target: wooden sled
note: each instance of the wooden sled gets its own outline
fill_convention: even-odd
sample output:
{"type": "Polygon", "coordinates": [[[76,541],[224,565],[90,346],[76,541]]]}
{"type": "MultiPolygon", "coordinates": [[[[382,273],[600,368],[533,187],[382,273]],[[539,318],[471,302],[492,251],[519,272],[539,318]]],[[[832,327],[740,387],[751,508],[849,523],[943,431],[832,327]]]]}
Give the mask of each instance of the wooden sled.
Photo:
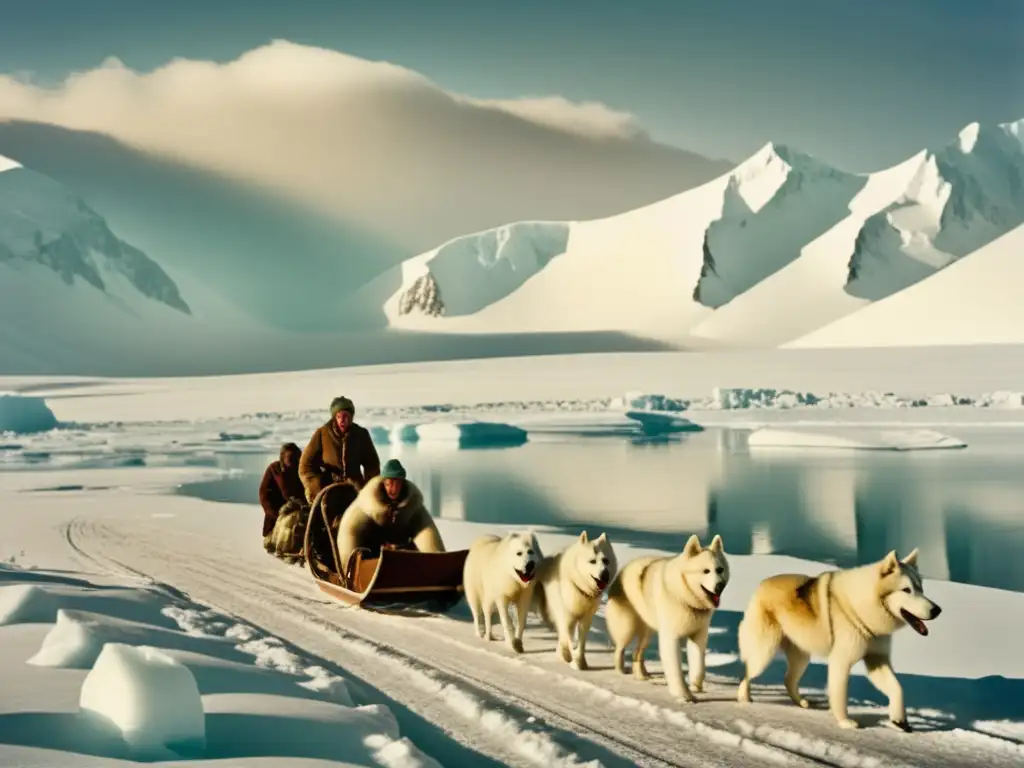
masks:
{"type": "Polygon", "coordinates": [[[383,548],[378,552],[362,549],[355,552],[347,563],[340,567],[336,543],[337,526],[343,513],[356,497],[356,490],[351,485],[338,483],[327,487],[314,499],[306,529],[304,549],[305,561],[319,590],[346,605],[388,610],[415,608],[432,612],[444,612],[454,606],[462,597],[463,567],[469,550],[439,553],[424,553],[411,548],[383,548]]]}

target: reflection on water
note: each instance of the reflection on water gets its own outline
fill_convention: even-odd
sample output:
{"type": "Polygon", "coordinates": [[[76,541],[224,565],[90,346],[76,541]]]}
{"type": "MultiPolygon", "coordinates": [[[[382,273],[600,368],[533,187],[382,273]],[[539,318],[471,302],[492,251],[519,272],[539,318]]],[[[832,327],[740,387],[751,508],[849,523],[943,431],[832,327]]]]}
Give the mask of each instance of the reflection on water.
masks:
{"type": "MultiPolygon", "coordinates": [[[[928,577],[1024,591],[1024,570],[1018,553],[1024,549],[1024,478],[1020,471],[1024,455],[1024,434],[999,429],[959,435],[972,446],[965,451],[796,453],[748,451],[744,430],[710,430],[668,442],[636,442],[618,439],[535,442],[503,450],[473,451],[444,450],[423,445],[382,447],[382,459],[399,454],[436,516],[505,526],[533,524],[608,533],[612,540],[650,547],[677,549],[694,531],[704,539],[720,532],[732,554],[781,554],[849,566],[878,559],[891,549],[904,553],[919,546],[923,573],[928,577]]],[[[221,457],[223,467],[243,470],[243,474],[185,485],[181,493],[211,500],[255,503],[260,474],[274,455],[221,457]]]]}

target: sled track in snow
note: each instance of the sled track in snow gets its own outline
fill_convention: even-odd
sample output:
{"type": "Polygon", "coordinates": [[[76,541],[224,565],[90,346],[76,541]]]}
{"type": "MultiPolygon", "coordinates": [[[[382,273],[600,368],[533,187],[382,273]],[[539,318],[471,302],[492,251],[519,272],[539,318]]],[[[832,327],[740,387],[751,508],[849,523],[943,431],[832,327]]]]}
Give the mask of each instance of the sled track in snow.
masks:
{"type": "Polygon", "coordinates": [[[800,713],[807,723],[774,717],[780,724],[765,724],[758,710],[733,706],[732,717],[721,716],[718,702],[681,707],[608,691],[586,680],[591,673],[576,673],[544,663],[549,651],[513,656],[499,640],[488,649],[474,637],[447,634],[445,630],[470,631],[466,624],[448,619],[395,617],[344,608],[318,594],[305,571],[269,560],[265,567],[197,534],[160,531],[157,538],[145,537],[145,523],[123,532],[96,520],[76,519],[66,528],[67,543],[82,557],[107,571],[184,589],[192,599],[251,624],[349,672],[446,730],[456,741],[511,765],[576,765],[595,760],[606,766],[756,766],[773,765],[857,768],[904,767],[910,765],[1013,765],[1013,755],[986,749],[981,763],[977,745],[945,737],[940,753],[920,741],[923,735],[873,734],[865,752],[800,713]],[[148,573],[121,561],[130,557],[148,573]],[[118,552],[119,561],[103,553],[118,552]]]}

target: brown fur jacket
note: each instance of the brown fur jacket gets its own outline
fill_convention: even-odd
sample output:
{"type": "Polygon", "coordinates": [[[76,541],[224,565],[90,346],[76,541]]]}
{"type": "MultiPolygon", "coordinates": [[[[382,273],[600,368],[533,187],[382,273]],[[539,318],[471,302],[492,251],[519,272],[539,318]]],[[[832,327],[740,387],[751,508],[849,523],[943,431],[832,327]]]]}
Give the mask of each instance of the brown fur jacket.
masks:
{"type": "Polygon", "coordinates": [[[325,487],[335,482],[351,481],[357,488],[361,488],[371,479],[380,473],[380,461],[369,431],[356,423],[351,424],[345,434],[340,434],[332,419],[316,430],[302,453],[299,464],[299,473],[308,502],[312,503],[318,493],[325,487]]]}
{"type": "Polygon", "coordinates": [[[355,500],[345,511],[340,521],[337,538],[338,555],[343,568],[347,566],[350,555],[356,548],[365,547],[375,552],[385,543],[401,545],[411,541],[420,552],[445,552],[439,531],[425,506],[421,491],[411,481],[405,480],[403,493],[395,503],[387,497],[381,477],[373,477],[363,488],[355,500]]]}

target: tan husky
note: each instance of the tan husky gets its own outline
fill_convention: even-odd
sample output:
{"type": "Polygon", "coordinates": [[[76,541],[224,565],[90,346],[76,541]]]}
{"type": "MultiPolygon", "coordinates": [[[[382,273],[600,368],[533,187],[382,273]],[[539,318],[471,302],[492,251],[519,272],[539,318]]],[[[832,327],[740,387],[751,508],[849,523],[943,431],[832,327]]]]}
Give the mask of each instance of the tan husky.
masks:
{"type": "Polygon", "coordinates": [[[660,658],[670,693],[673,697],[695,703],[693,692],[684,680],[681,667],[680,641],[686,639],[690,683],[698,693],[703,689],[706,649],[711,617],[729,580],[729,569],[721,536],[716,535],[708,547],[703,549],[698,536],[692,535],[680,555],[672,557],[640,557],[628,563],[611,585],[605,615],[608,633],[615,646],[615,665],[618,672],[625,674],[624,656],[627,646],[636,638],[637,642],[632,659],[633,676],[642,681],[649,678],[642,656],[654,631],[658,633],[660,658]]]}
{"type": "Polygon", "coordinates": [[[816,577],[791,574],[778,575],[763,580],[753,594],[738,630],[739,652],[747,670],[738,690],[738,701],[750,703],[750,682],[764,672],[779,649],[786,654],[785,688],[793,702],[804,709],[810,705],[799,693],[799,684],[812,655],[828,659],[828,706],[842,728],[860,727],[847,714],[848,684],[852,666],[863,659],[871,683],[889,698],[889,726],[909,732],[901,687],[890,664],[892,634],[908,623],[920,636],[929,634],[924,621],[935,619],[942,610],[924,595],[922,580],[916,565],[919,550],[915,549],[901,561],[894,550],[878,562],[851,569],[828,572],[816,577]]]}

